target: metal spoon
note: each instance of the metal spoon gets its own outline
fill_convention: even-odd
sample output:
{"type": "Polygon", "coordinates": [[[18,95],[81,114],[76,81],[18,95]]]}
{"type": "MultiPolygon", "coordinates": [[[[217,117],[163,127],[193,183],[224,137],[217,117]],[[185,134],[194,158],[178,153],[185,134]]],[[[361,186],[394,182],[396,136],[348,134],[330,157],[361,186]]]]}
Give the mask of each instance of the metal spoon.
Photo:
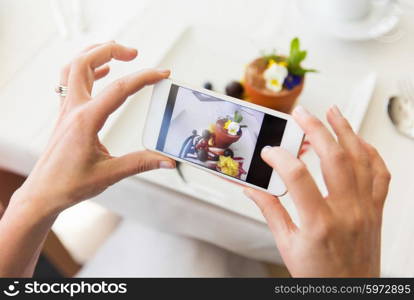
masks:
{"type": "Polygon", "coordinates": [[[407,137],[414,139],[414,103],[408,99],[404,97],[398,97],[394,96],[389,99],[387,110],[389,117],[395,127],[399,132],[407,137]]]}
{"type": "Polygon", "coordinates": [[[388,104],[388,114],[393,124],[399,132],[407,137],[414,139],[414,86],[412,78],[405,77],[404,79],[398,81],[398,85],[401,95],[397,97],[398,96],[390,97],[388,104]]]}

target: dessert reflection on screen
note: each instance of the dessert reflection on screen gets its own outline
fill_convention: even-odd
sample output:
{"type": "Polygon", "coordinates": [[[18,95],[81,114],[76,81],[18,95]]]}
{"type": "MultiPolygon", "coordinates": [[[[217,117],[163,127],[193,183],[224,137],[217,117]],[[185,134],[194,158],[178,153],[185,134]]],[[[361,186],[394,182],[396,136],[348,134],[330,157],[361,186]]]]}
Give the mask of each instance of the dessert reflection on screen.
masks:
{"type": "Polygon", "coordinates": [[[163,151],[172,155],[239,179],[246,180],[247,175],[263,119],[264,113],[188,89],[182,87],[178,89],[166,138],[163,151]]]}

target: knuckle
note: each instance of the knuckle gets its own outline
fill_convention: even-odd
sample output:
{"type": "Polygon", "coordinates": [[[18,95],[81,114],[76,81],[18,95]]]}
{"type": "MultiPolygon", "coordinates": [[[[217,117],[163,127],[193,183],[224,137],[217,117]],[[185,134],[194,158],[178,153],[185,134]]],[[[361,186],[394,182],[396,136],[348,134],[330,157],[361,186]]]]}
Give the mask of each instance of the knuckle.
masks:
{"type": "Polygon", "coordinates": [[[364,167],[369,168],[371,168],[371,164],[372,158],[369,153],[365,148],[361,141],[359,139],[357,143],[357,145],[354,150],[353,155],[353,157],[356,162],[364,167]]]}
{"type": "Polygon", "coordinates": [[[86,66],[87,66],[88,62],[88,58],[86,54],[83,53],[79,55],[73,60],[72,65],[76,68],[82,68],[86,66]]]}
{"type": "Polygon", "coordinates": [[[71,125],[80,126],[81,128],[85,128],[85,127],[88,122],[88,121],[90,118],[84,109],[78,109],[75,111],[73,111],[69,117],[69,121],[71,125]]]}
{"type": "Polygon", "coordinates": [[[306,176],[307,172],[307,170],[305,165],[302,161],[298,161],[294,164],[293,164],[289,170],[288,174],[288,178],[293,181],[298,181],[302,179],[306,176]]]}
{"type": "Polygon", "coordinates": [[[379,174],[380,178],[382,178],[384,181],[389,182],[391,181],[392,176],[390,172],[386,169],[384,170],[379,174]]]}
{"type": "Polygon", "coordinates": [[[365,169],[371,170],[372,164],[371,165],[371,160],[368,155],[367,155],[363,153],[358,153],[360,154],[355,154],[354,157],[355,162],[361,167],[365,169]]]}
{"type": "Polygon", "coordinates": [[[266,219],[270,219],[272,215],[272,211],[270,207],[271,206],[266,203],[260,202],[259,204],[261,205],[258,205],[260,210],[262,214],[265,218],[266,219]]]}
{"type": "Polygon", "coordinates": [[[355,212],[351,219],[350,226],[351,231],[355,233],[356,232],[358,232],[364,227],[365,223],[365,219],[361,211],[359,210],[356,212],[355,212]]]}
{"type": "Polygon", "coordinates": [[[373,155],[378,156],[380,156],[380,153],[378,151],[373,145],[369,144],[367,146],[370,151],[371,151],[373,155]]]}
{"type": "Polygon", "coordinates": [[[111,50],[116,48],[117,46],[118,48],[118,44],[116,44],[116,43],[112,41],[109,41],[105,43],[100,47],[105,48],[111,50]]]}
{"type": "Polygon", "coordinates": [[[118,93],[124,93],[126,89],[126,84],[124,80],[118,79],[120,80],[116,80],[113,85],[114,90],[118,93]]]}
{"type": "Polygon", "coordinates": [[[146,159],[143,157],[138,160],[133,172],[137,174],[140,173],[151,170],[156,169],[158,166],[158,162],[153,160],[146,159]]]}
{"type": "Polygon", "coordinates": [[[376,148],[372,145],[365,141],[364,145],[368,150],[371,154],[378,155],[378,152],[376,148]]]}
{"type": "Polygon", "coordinates": [[[310,117],[308,120],[308,122],[307,126],[309,129],[309,131],[316,131],[320,130],[324,126],[320,120],[314,117],[310,117]]]}
{"type": "Polygon", "coordinates": [[[371,214],[367,214],[364,216],[361,211],[358,211],[353,214],[354,215],[348,216],[348,220],[346,221],[345,226],[347,234],[353,237],[356,237],[367,230],[367,225],[369,228],[369,224],[374,223],[370,221],[374,219],[374,218],[371,214]]]}
{"type": "Polygon", "coordinates": [[[86,120],[85,115],[82,111],[77,111],[79,112],[74,113],[72,120],[73,122],[77,124],[81,124],[85,123],[86,120]]]}
{"type": "Polygon", "coordinates": [[[160,78],[159,74],[156,70],[148,68],[141,71],[140,74],[141,79],[145,85],[150,84],[155,81],[156,81],[160,78]]]}
{"type": "Polygon", "coordinates": [[[151,68],[145,68],[141,70],[140,73],[141,75],[145,75],[147,76],[152,75],[157,73],[155,69],[151,68]]]}
{"type": "Polygon", "coordinates": [[[343,149],[339,147],[335,147],[335,149],[331,150],[329,153],[329,157],[330,159],[334,164],[343,165],[348,163],[348,158],[349,160],[347,153],[343,149]]]}
{"type": "Polygon", "coordinates": [[[344,131],[350,134],[354,134],[355,135],[354,131],[352,127],[346,118],[341,118],[340,122],[340,126],[342,127],[344,131]]]}
{"type": "Polygon", "coordinates": [[[330,218],[324,217],[323,217],[318,224],[314,226],[313,232],[313,236],[319,241],[325,241],[329,239],[332,235],[334,231],[334,224],[330,218]]]}

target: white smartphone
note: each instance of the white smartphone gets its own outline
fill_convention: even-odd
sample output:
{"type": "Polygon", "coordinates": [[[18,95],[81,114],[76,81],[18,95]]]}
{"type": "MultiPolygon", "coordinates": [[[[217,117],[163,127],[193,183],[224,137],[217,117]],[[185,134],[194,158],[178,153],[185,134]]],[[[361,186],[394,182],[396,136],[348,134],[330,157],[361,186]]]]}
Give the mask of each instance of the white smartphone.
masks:
{"type": "Polygon", "coordinates": [[[209,172],[248,186],[266,191],[274,195],[280,196],[286,193],[286,187],[276,172],[262,160],[260,154],[263,147],[268,146],[279,146],[284,148],[294,155],[298,155],[304,137],[304,133],[289,115],[228,96],[204,89],[191,87],[169,79],[157,83],[154,87],[143,136],[143,144],[147,149],[158,152],[180,162],[185,162],[209,172]]]}

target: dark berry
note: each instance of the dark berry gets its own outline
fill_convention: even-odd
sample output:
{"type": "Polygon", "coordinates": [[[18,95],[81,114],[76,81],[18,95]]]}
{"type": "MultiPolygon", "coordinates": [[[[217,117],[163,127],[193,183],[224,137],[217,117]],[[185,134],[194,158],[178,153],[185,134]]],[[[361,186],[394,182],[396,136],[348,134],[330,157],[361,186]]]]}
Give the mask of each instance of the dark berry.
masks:
{"type": "Polygon", "coordinates": [[[203,149],[198,149],[197,152],[197,157],[200,161],[204,162],[208,160],[208,154],[207,150],[203,149]]]}
{"type": "Polygon", "coordinates": [[[211,134],[209,130],[205,129],[204,131],[203,129],[202,136],[205,140],[208,140],[211,136],[211,134]]]}
{"type": "Polygon", "coordinates": [[[223,154],[225,157],[229,157],[233,158],[234,156],[234,152],[230,149],[229,148],[225,150],[223,154]]]}
{"type": "Polygon", "coordinates": [[[213,86],[211,82],[205,82],[203,85],[204,88],[209,90],[213,90],[213,86]]]}
{"type": "Polygon", "coordinates": [[[244,89],[241,83],[237,81],[230,81],[226,86],[225,91],[227,95],[237,98],[242,99],[244,91],[244,89]]]}

